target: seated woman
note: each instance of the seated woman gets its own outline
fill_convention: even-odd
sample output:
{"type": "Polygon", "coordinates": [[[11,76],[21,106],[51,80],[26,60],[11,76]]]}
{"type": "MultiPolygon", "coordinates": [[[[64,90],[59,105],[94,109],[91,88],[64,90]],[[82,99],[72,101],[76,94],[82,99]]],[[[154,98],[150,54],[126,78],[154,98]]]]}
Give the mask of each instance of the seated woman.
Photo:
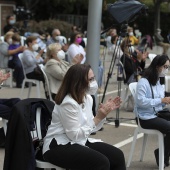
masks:
{"type": "Polygon", "coordinates": [[[49,80],[50,88],[52,95],[53,100],[55,100],[55,97],[57,92],[64,77],[67,71],[70,66],[70,64],[68,62],[64,61],[65,57],[65,53],[62,49],[61,51],[62,46],[58,43],[52,43],[54,44],[50,44],[47,49],[47,60],[48,60],[46,64],[45,65],[45,71],[47,74],[49,80]]]}
{"type": "Polygon", "coordinates": [[[121,150],[113,146],[100,141],[100,140],[89,138],[90,134],[95,131],[99,130],[103,125],[106,117],[109,113],[119,107],[121,102],[119,96],[114,99],[110,98],[104,103],[99,106],[98,112],[94,118],[92,111],[92,100],[91,95],[88,94],[92,91],[97,91],[97,83],[95,79],[94,74],[92,70],[89,65],[77,64],[70,67],[65,76],[59,89],[55,99],[55,105],[53,110],[51,123],[48,128],[46,136],[44,140],[43,151],[43,155],[46,161],[61,167],[66,168],[72,169],[87,170],[91,169],[96,170],[126,170],[124,155],[121,150]]]}
{"type": "Polygon", "coordinates": [[[68,56],[68,61],[72,64],[84,64],[86,60],[86,53],[84,49],[80,44],[82,42],[82,38],[80,33],[78,32],[74,33],[71,36],[70,41],[70,45],[67,52],[68,56]]]}
{"type": "Polygon", "coordinates": [[[137,76],[144,70],[145,66],[145,62],[146,58],[148,55],[148,53],[146,52],[143,53],[138,50],[134,50],[128,37],[126,37],[121,44],[121,48],[123,52],[123,54],[120,59],[124,67],[126,76],[126,79],[124,79],[124,83],[128,83],[129,84],[131,80],[129,79],[133,78],[130,76],[136,76],[135,78],[137,82],[137,76]]]}
{"type": "MultiPolygon", "coordinates": [[[[165,92],[163,87],[162,86],[159,81],[159,77],[161,76],[165,76],[168,71],[168,68],[170,64],[170,61],[167,55],[157,55],[153,60],[150,65],[144,72],[142,77],[139,81],[137,85],[136,93],[135,106],[134,110],[136,114],[138,114],[141,127],[145,129],[155,129],[159,131],[164,134],[165,134],[164,142],[165,150],[165,158],[164,160],[165,166],[169,166],[170,144],[170,121],[160,118],[158,112],[162,110],[162,109],[166,104],[170,104],[170,97],[166,97],[164,96],[165,92]]],[[[155,150],[155,154],[157,165],[159,161],[159,157],[158,150],[159,149],[155,150]]]]}

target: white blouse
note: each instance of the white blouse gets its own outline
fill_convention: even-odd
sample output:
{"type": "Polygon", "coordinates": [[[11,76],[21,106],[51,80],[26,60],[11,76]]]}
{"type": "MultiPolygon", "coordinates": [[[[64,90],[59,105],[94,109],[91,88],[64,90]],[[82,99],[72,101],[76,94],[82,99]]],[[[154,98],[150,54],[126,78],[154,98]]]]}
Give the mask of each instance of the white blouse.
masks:
{"type": "Polygon", "coordinates": [[[85,98],[84,99],[84,103],[82,104],[78,104],[72,97],[68,95],[64,98],[63,102],[59,105],[55,105],[52,115],[52,117],[51,124],[49,125],[47,133],[45,139],[44,137],[43,153],[45,153],[48,149],[49,151],[49,146],[53,138],[55,138],[59,146],[61,144],[64,145],[70,142],[71,144],[75,144],[76,143],[85,146],[87,139],[91,142],[93,142],[102,141],[97,139],[88,138],[91,133],[96,131],[100,129],[103,125],[103,124],[105,120],[104,118],[96,127],[93,119],[94,117],[92,113],[92,105],[93,101],[91,96],[87,94],[85,98]]]}

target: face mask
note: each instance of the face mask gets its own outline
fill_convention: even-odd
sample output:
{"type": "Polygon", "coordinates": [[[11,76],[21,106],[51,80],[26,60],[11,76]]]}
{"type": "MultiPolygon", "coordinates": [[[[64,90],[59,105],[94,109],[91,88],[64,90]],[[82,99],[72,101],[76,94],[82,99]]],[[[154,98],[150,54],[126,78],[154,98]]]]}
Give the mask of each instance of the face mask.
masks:
{"type": "Polygon", "coordinates": [[[57,36],[56,35],[55,40],[58,42],[62,41],[61,36],[57,36]]]}
{"type": "Polygon", "coordinates": [[[8,44],[12,44],[12,39],[10,38],[9,40],[8,38],[8,42],[7,40],[8,44]]]}
{"type": "Polygon", "coordinates": [[[130,46],[129,49],[130,54],[134,53],[135,49],[134,50],[134,46],[130,46]]]}
{"type": "Polygon", "coordinates": [[[160,74],[159,72],[159,77],[165,77],[165,76],[168,72],[168,68],[167,69],[163,69],[161,72],[160,74]]]}
{"type": "Polygon", "coordinates": [[[20,45],[20,42],[15,42],[12,44],[16,45],[20,45]]]}
{"type": "Polygon", "coordinates": [[[65,59],[65,52],[62,50],[61,50],[57,53],[57,57],[61,60],[65,59]]]}
{"type": "Polygon", "coordinates": [[[95,95],[98,89],[98,85],[95,79],[94,81],[93,81],[89,84],[89,88],[87,93],[91,95],[95,95]]]}
{"type": "Polygon", "coordinates": [[[32,47],[33,51],[37,51],[39,47],[39,45],[37,44],[36,44],[32,45],[32,47]]]}
{"type": "Polygon", "coordinates": [[[76,38],[76,43],[80,44],[82,42],[82,38],[80,37],[81,38],[76,38]]]}
{"type": "Polygon", "coordinates": [[[130,31],[129,36],[133,36],[134,35],[132,31],[131,33],[130,31]]]}
{"type": "Polygon", "coordinates": [[[9,23],[11,25],[15,24],[15,20],[10,20],[9,23]]]}

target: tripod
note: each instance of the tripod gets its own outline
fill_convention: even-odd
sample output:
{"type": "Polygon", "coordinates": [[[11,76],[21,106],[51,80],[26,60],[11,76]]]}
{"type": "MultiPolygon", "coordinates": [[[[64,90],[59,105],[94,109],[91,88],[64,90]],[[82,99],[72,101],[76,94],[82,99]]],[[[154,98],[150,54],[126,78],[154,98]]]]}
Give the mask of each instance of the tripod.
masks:
{"type": "MultiPolygon", "coordinates": [[[[119,51],[118,51],[120,47],[120,44],[122,40],[122,37],[124,37],[128,34],[126,32],[127,28],[127,24],[125,24],[121,26],[121,30],[119,38],[118,38],[116,43],[117,45],[115,46],[111,61],[108,74],[106,84],[104,90],[104,91],[101,102],[103,103],[105,96],[107,88],[109,81],[109,80],[111,77],[113,73],[114,65],[115,67],[116,58],[118,54],[118,52],[121,52],[119,51]]],[[[118,66],[117,78],[118,84],[118,96],[121,96],[121,82],[124,80],[125,74],[123,74],[124,72],[123,68],[123,64],[120,62],[120,58],[117,66],[118,66]]],[[[119,107],[116,111],[115,127],[119,127],[119,107]]]]}

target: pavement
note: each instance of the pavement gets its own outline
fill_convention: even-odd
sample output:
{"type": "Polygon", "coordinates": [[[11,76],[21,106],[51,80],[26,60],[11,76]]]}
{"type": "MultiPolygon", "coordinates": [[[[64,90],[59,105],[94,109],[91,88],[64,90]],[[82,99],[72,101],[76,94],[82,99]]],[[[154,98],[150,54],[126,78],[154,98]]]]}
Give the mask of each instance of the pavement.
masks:
{"type": "MultiPolygon", "coordinates": [[[[100,139],[107,143],[115,146],[119,148],[123,151],[125,157],[126,163],[127,163],[133,138],[134,131],[136,127],[136,124],[134,120],[134,115],[132,111],[132,106],[127,111],[127,108],[121,107],[116,117],[116,115],[116,111],[111,112],[107,117],[106,123],[104,125],[104,129],[101,131],[97,131],[96,135],[92,135],[91,137],[100,139]],[[115,118],[119,116],[119,127],[115,126],[115,118]]],[[[154,155],[154,151],[158,146],[158,141],[157,136],[153,135],[149,135],[147,143],[143,162],[140,162],[140,155],[142,147],[142,140],[143,134],[138,134],[138,137],[133,155],[132,161],[130,167],[126,170],[158,170],[155,159],[154,155]]],[[[113,69],[113,73],[110,79],[107,87],[105,99],[109,98],[110,96],[115,97],[118,93],[118,85],[116,73],[117,72],[116,67],[113,69]]],[[[20,97],[20,93],[21,89],[13,88],[8,87],[8,81],[0,91],[1,98],[5,98],[20,97]]],[[[103,83],[103,87],[105,87],[105,83],[107,79],[108,70],[110,63],[112,57],[107,55],[102,57],[103,52],[101,49],[101,57],[104,62],[105,70],[103,83]]],[[[3,170],[3,162],[5,153],[3,148],[0,148],[0,170],[3,170]]],[[[161,54],[162,50],[160,47],[154,47],[153,50],[148,50],[150,53],[161,54]]],[[[36,98],[36,87],[32,87],[31,93],[30,97],[36,98]]],[[[24,88],[24,94],[21,98],[27,98],[28,88],[24,88]]],[[[41,98],[45,98],[43,87],[43,84],[41,84],[41,98]]],[[[97,99],[97,103],[101,103],[100,102],[102,98],[102,94],[98,94],[97,99]]],[[[148,58],[146,62],[148,66],[150,62],[148,58]]],[[[164,169],[169,170],[170,166],[164,169]]],[[[123,88],[123,82],[122,85],[123,88]]],[[[0,123],[1,126],[1,120],[0,123]]],[[[14,85],[15,87],[15,82],[14,85]]]]}

